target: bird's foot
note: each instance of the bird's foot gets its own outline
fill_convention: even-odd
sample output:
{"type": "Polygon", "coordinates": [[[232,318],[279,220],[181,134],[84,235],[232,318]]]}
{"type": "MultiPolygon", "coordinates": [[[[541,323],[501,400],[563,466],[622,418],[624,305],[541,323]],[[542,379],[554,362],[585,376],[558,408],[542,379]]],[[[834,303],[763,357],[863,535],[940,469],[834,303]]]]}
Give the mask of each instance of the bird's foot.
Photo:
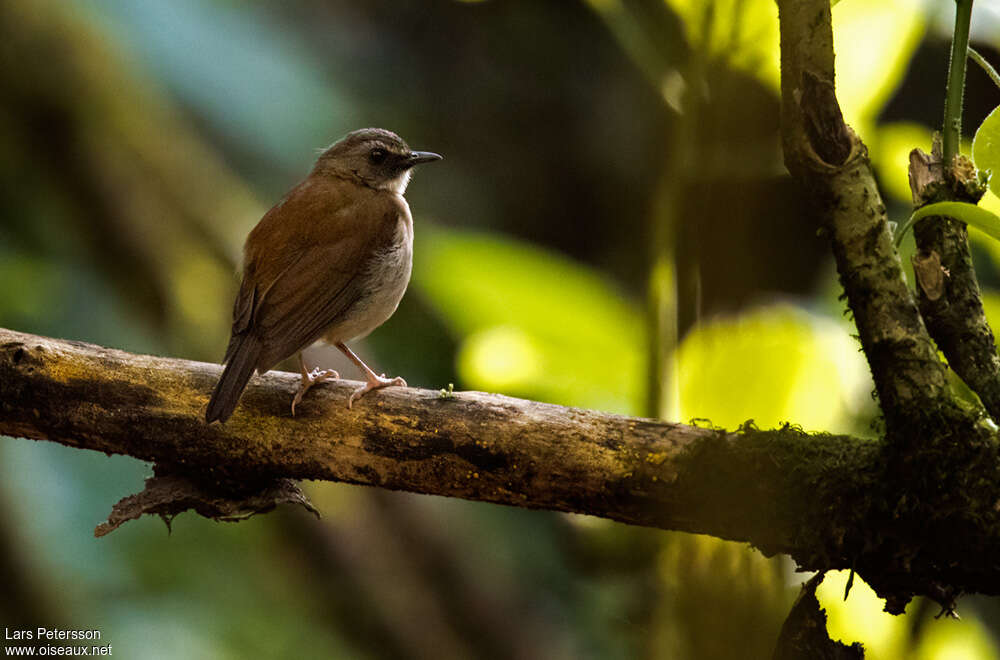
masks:
{"type": "Polygon", "coordinates": [[[351,409],[355,400],[360,398],[370,391],[390,386],[398,386],[407,387],[407,383],[402,377],[386,378],[384,373],[380,376],[369,372],[365,386],[353,392],[348,401],[348,408],[351,409]]]}
{"type": "Polygon", "coordinates": [[[302,370],[302,378],[298,389],[292,402],[291,407],[292,416],[294,416],[296,406],[312,386],[330,379],[339,379],[339,373],[334,370],[320,370],[317,368],[309,372],[302,370]]]}

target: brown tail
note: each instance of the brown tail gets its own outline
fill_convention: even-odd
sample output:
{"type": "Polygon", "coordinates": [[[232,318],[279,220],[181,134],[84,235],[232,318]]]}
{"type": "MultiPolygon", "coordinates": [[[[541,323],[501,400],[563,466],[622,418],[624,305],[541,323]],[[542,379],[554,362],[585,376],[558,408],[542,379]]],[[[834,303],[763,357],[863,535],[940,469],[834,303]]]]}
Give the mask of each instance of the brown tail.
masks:
{"type": "Polygon", "coordinates": [[[261,342],[250,333],[235,337],[227,353],[226,366],[209,402],[206,413],[206,419],[208,423],[218,420],[224,423],[231,415],[256,367],[262,350],[261,342]]]}

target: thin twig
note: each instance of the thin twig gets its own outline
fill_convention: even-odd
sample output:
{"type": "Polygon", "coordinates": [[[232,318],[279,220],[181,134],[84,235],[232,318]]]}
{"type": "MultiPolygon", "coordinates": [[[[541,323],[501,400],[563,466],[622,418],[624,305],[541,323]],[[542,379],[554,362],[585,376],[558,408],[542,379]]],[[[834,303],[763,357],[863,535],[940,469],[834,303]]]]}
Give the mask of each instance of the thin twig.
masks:
{"type": "Polygon", "coordinates": [[[1000,75],[992,65],[977,51],[970,45],[967,49],[969,57],[980,66],[983,70],[990,78],[999,89],[1000,87],[1000,75]]]}
{"type": "Polygon", "coordinates": [[[967,58],[961,55],[968,52],[969,35],[973,0],[956,0],[956,15],[947,83],[942,134],[943,138],[943,159],[946,168],[951,168],[954,157],[959,153],[961,132],[962,110],[967,58]]]}

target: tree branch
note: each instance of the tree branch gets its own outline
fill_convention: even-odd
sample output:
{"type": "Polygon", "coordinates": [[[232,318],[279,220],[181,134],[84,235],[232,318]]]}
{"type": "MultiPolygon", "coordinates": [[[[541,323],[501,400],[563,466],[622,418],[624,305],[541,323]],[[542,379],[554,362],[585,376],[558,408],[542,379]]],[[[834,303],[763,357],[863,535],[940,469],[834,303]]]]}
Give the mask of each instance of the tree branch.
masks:
{"type": "Polygon", "coordinates": [[[834,90],[834,58],[829,0],[778,0],[781,42],[782,133],[785,161],[791,173],[812,196],[820,226],[829,237],[842,284],[874,380],[890,438],[909,442],[922,437],[911,432],[926,411],[934,411],[951,401],[945,371],[905,281],[901,263],[890,235],[886,213],[863,142],[843,121],[834,90]]]}
{"type": "MultiPolygon", "coordinates": [[[[965,224],[949,218],[925,218],[913,230],[919,252],[914,261],[920,309],[930,332],[955,372],[979,397],[984,406],[995,419],[1000,418],[1000,365],[993,333],[986,318],[974,269],[965,224]],[[927,287],[922,279],[929,273],[917,266],[921,264],[934,264],[929,276],[940,281],[940,286],[927,287]]],[[[932,202],[950,200],[977,203],[986,190],[985,179],[980,177],[971,161],[959,153],[969,35],[973,0],[957,0],[954,32],[952,40],[941,138],[936,137],[931,156],[916,149],[910,155],[910,179],[915,209],[932,202]]]]}
{"type": "MultiPolygon", "coordinates": [[[[919,307],[928,329],[953,370],[978,396],[993,419],[1000,419],[1000,363],[993,334],[984,311],[979,284],[975,272],[965,223],[947,217],[929,217],[918,221],[914,227],[914,236],[918,251],[914,261],[919,307]],[[928,286],[927,279],[935,280],[938,285],[928,286]],[[932,264],[928,271],[921,264],[932,264]]],[[[909,179],[915,208],[939,201],[960,201],[976,204],[987,190],[971,161],[963,155],[954,157],[951,167],[944,167],[940,139],[936,138],[930,155],[917,148],[910,153],[909,179]]]]}
{"type": "MultiPolygon", "coordinates": [[[[795,485],[778,466],[805,440],[806,455],[794,457],[819,469],[825,459],[845,460],[844,447],[858,442],[842,436],[810,436],[791,428],[775,432],[750,430],[738,433],[581,410],[475,392],[447,394],[431,390],[388,388],[366,398],[351,411],[345,400],[356,384],[339,381],[313,389],[292,418],[289,407],[299,376],[273,371],[252,380],[233,418],[224,425],[205,425],[202,412],[221,369],[218,365],[132,354],[78,342],[56,340],[0,329],[0,432],[153,461],[164,471],[210,476],[219,486],[283,478],[333,480],[529,507],[590,514],[641,525],[708,533],[754,542],[775,552],[795,549],[799,534],[796,495],[787,491],[795,485]],[[719,461],[715,478],[700,473],[710,456],[719,461]]],[[[860,473],[872,455],[862,444],[851,469],[860,473]]]]}
{"type": "Polygon", "coordinates": [[[955,427],[951,451],[935,457],[936,468],[906,473],[912,484],[892,478],[885,443],[843,436],[805,433],[791,426],[765,432],[747,424],[736,432],[607,414],[475,392],[444,395],[437,391],[391,388],[375,393],[349,411],[344,403],[354,384],[337,381],[313,389],[293,419],[288,408],[299,379],[294,373],[270,372],[253,380],[233,418],[225,425],[205,425],[202,412],[221,369],[218,365],[132,354],[78,342],[57,340],[0,329],[0,434],[47,440],[156,462],[156,474],[179,475],[220,490],[242,491],[283,478],[332,480],[520,506],[588,514],[634,524],[706,534],[753,544],[766,554],[787,553],[805,570],[853,568],[878,592],[898,605],[917,593],[947,601],[961,591],[1000,593],[1000,574],[994,561],[1000,548],[1000,467],[996,444],[987,432],[958,437],[963,428],[955,427]]]}
{"type": "Polygon", "coordinates": [[[884,463],[878,484],[872,484],[870,510],[862,515],[868,525],[882,530],[872,541],[883,550],[864,549],[853,568],[886,599],[886,610],[900,614],[908,600],[904,584],[923,571],[905,557],[908,548],[937,555],[921,590],[945,606],[963,591],[983,588],[964,579],[941,579],[944,565],[958,566],[966,548],[950,542],[936,550],[930,548],[947,538],[975,538],[987,554],[1000,549],[995,540],[987,540],[998,517],[981,506],[998,501],[991,489],[967,480],[978,470],[997,471],[997,436],[978,422],[978,411],[963,409],[948,388],[946,373],[905,280],[864,144],[843,122],[834,90],[834,57],[830,8],[828,0],[778,0],[781,44],[782,137],[786,164],[793,176],[813,198],[817,222],[829,238],[847,301],[872,373],[886,425],[887,442],[879,457],[884,463]],[[878,558],[884,550],[896,555],[887,565],[878,558]],[[968,517],[977,508],[987,515],[968,517]]]}

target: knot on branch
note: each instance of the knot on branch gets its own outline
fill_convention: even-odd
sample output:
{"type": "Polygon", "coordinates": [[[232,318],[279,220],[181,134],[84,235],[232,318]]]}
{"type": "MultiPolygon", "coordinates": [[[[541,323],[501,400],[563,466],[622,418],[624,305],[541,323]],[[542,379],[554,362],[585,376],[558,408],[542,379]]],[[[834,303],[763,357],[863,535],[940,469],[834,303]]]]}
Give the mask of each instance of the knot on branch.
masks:
{"type": "Polygon", "coordinates": [[[939,201],[962,201],[975,204],[981,199],[987,189],[985,176],[977,170],[971,159],[961,153],[955,156],[949,169],[944,167],[940,134],[935,132],[930,155],[917,147],[910,152],[908,173],[913,203],[915,208],[939,201]]]}
{"type": "Polygon", "coordinates": [[[852,153],[853,145],[852,134],[843,119],[832,81],[821,78],[808,70],[804,70],[802,74],[800,95],[798,101],[803,120],[804,129],[810,146],[817,157],[825,164],[832,166],[839,166],[844,164],[852,153]]]}
{"type": "Polygon", "coordinates": [[[943,295],[945,287],[945,279],[950,273],[941,263],[940,255],[932,250],[928,252],[919,251],[911,257],[912,264],[917,282],[928,301],[937,301],[943,295]]]}

